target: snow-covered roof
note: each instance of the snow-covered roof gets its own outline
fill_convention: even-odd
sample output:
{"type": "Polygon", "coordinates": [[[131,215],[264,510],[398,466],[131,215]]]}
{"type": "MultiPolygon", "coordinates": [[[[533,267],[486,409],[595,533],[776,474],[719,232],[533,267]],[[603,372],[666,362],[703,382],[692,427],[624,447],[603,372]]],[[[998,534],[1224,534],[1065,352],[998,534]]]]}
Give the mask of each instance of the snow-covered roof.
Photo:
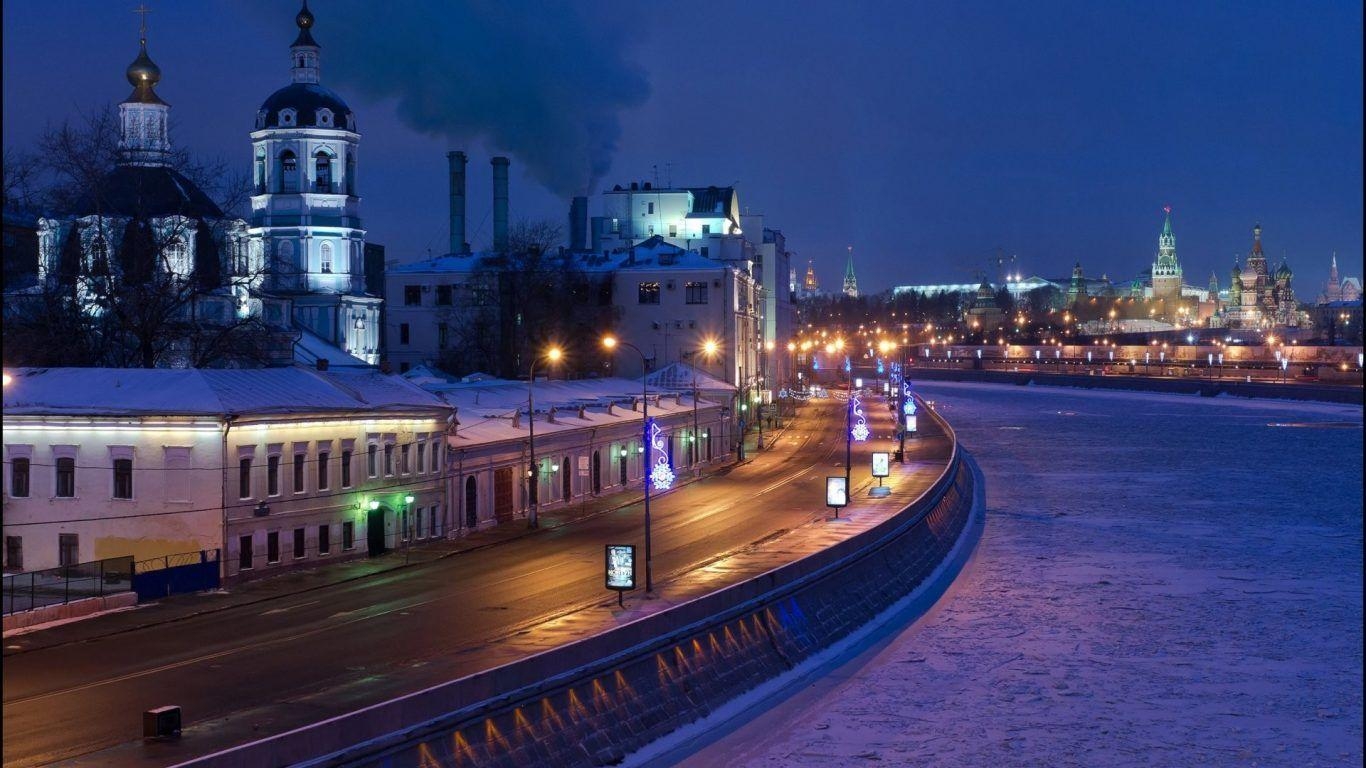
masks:
{"type": "Polygon", "coordinates": [[[480,268],[494,254],[481,252],[468,254],[448,254],[416,262],[395,265],[386,268],[386,274],[440,272],[445,273],[470,273],[480,268]]]}
{"type": "MultiPolygon", "coordinates": [[[[538,380],[534,385],[537,436],[561,431],[634,422],[639,423],[642,417],[641,410],[632,410],[632,403],[643,395],[641,380],[606,378],[565,381],[538,380]],[[551,409],[556,410],[555,423],[548,422],[551,409]]],[[[472,444],[522,438],[528,435],[526,415],[529,390],[528,381],[494,380],[423,385],[430,391],[437,393],[458,410],[459,427],[456,435],[460,442],[472,444]]],[[[653,416],[692,412],[694,406],[690,394],[676,399],[673,393],[662,393],[659,388],[650,388],[648,411],[653,416]]],[[[714,408],[717,404],[703,399],[698,402],[698,408],[714,408]]]]}
{"type": "Polygon", "coordinates": [[[401,377],[414,384],[421,386],[425,384],[440,384],[452,381],[450,377],[424,364],[420,364],[401,374],[401,377]]]}
{"type": "Polygon", "coordinates": [[[449,407],[438,397],[397,376],[386,375],[374,370],[318,371],[298,366],[286,368],[248,369],[201,369],[15,368],[6,372],[13,378],[4,389],[4,411],[6,415],[129,416],[215,416],[288,413],[440,412],[449,407]]]}
{"type": "Polygon", "coordinates": [[[651,386],[672,391],[691,391],[695,384],[699,392],[713,392],[718,391],[733,392],[737,390],[736,386],[715,377],[687,363],[675,362],[648,375],[647,380],[651,386]]]}
{"type": "Polygon", "coordinates": [[[301,335],[294,347],[294,361],[307,366],[313,366],[319,358],[327,360],[330,368],[368,368],[372,367],[363,360],[352,355],[339,347],[304,329],[298,328],[301,335]]]}

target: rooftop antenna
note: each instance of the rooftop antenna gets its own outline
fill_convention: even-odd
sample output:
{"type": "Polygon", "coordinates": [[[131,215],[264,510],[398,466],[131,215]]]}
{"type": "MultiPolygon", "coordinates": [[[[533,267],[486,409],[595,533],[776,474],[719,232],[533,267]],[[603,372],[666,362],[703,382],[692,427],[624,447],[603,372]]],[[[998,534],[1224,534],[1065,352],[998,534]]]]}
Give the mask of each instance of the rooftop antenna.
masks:
{"type": "Polygon", "coordinates": [[[656,165],[652,165],[652,170],[654,186],[657,188],[659,185],[659,176],[657,163],[656,165]]]}
{"type": "Polygon", "coordinates": [[[666,162],[666,188],[672,189],[672,162],[666,162]]]}

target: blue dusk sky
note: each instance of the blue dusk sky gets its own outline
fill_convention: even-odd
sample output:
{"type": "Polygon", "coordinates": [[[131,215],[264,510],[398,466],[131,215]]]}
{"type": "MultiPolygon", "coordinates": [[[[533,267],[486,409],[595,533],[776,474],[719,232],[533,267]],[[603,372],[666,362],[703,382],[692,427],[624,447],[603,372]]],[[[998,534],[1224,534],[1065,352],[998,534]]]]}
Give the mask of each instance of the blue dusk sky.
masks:
{"type": "MultiPolygon", "coordinates": [[[[360,178],[368,237],[404,262],[443,252],[447,243],[445,151],[463,148],[470,156],[469,240],[478,248],[491,238],[489,157],[512,157],[512,218],[565,220],[570,195],[637,180],[738,187],[741,204],[786,234],[800,271],[811,258],[824,287],[837,287],[849,245],[865,292],[908,283],[970,281],[1002,252],[1017,256],[1021,273],[1064,277],[1079,260],[1087,275],[1130,280],[1154,258],[1164,205],[1172,206],[1179,255],[1189,282],[1203,286],[1214,269],[1224,285],[1235,254],[1246,254],[1257,221],[1273,263],[1288,257],[1302,297],[1316,293],[1335,251],[1344,275],[1363,271],[1362,3],[1325,0],[1305,3],[999,2],[908,3],[754,2],[727,4],[608,2],[570,3],[313,0],[325,84],[349,101],[362,134],[360,178]]],[[[164,73],[158,93],[173,106],[173,140],[198,155],[249,166],[252,119],[264,98],[286,83],[296,4],[287,0],[149,2],[149,52],[164,73]]],[[[14,0],[3,4],[4,146],[29,151],[44,128],[126,97],[125,68],[137,53],[138,18],[131,2],[14,0]]]]}

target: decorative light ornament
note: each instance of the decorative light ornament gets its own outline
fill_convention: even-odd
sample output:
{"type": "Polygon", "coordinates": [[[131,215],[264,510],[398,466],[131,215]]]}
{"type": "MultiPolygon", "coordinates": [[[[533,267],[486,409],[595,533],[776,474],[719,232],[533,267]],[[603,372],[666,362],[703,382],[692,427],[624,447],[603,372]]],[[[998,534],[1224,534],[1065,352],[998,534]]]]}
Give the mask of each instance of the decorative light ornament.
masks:
{"type": "Polygon", "coordinates": [[[649,437],[651,464],[650,476],[653,487],[657,490],[667,490],[674,484],[675,475],[670,466],[663,430],[655,420],[651,419],[647,429],[649,437]]]}
{"type": "Polygon", "coordinates": [[[870,437],[870,431],[858,395],[853,395],[851,401],[852,414],[856,418],[856,422],[851,429],[851,435],[855,442],[864,442],[870,437]]]}

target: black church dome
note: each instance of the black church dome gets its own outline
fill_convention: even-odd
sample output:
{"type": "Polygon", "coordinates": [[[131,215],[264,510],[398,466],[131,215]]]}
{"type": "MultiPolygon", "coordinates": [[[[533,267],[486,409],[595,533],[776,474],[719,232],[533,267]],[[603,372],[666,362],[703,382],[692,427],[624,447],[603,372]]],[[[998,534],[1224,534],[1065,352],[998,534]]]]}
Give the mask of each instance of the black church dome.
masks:
{"type": "Polygon", "coordinates": [[[260,109],[256,129],[271,128],[312,127],[355,131],[354,116],[347,104],[334,92],[320,85],[312,83],[294,83],[276,91],[264,101],[260,109]],[[282,120],[281,113],[292,108],[294,112],[293,122],[282,120]],[[330,114],[319,112],[326,109],[330,114]]]}

